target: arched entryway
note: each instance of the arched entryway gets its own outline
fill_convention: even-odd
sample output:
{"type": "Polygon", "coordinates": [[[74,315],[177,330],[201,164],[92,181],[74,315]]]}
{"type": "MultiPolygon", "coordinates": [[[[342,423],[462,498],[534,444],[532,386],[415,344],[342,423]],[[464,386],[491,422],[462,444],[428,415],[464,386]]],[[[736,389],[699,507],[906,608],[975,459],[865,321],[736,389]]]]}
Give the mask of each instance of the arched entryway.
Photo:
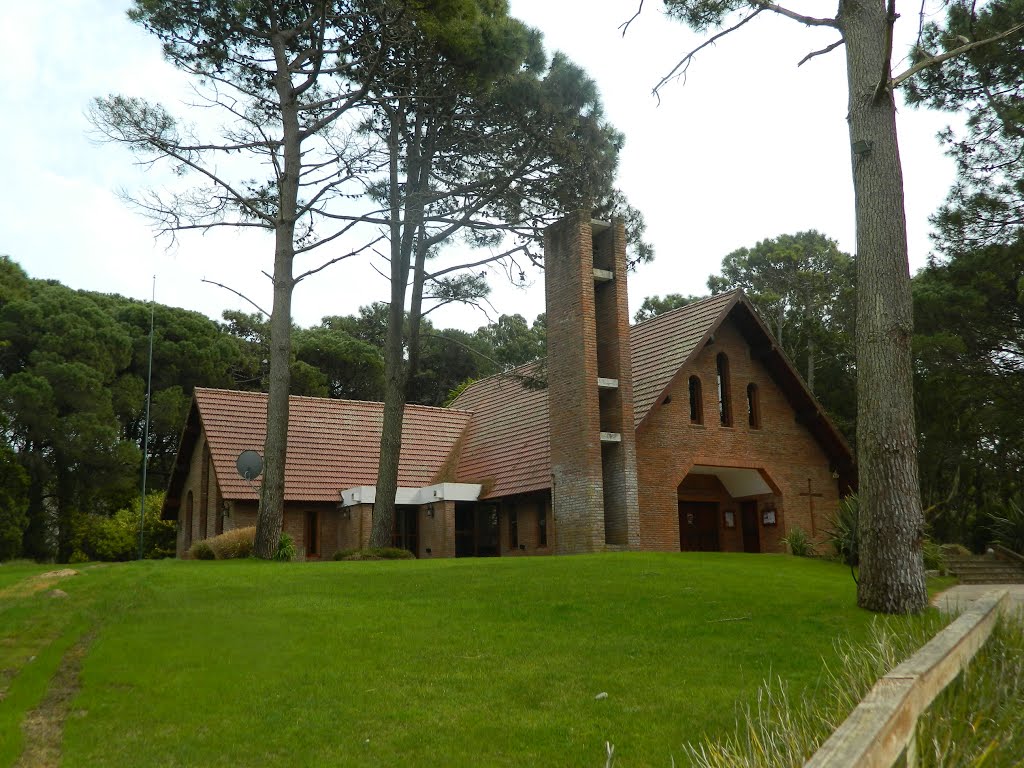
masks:
{"type": "Polygon", "coordinates": [[[716,551],[761,552],[770,550],[765,545],[766,539],[775,538],[766,534],[766,528],[775,528],[778,524],[778,509],[781,505],[781,493],[764,470],[753,468],[694,465],[688,472],[677,488],[680,551],[716,551]]]}

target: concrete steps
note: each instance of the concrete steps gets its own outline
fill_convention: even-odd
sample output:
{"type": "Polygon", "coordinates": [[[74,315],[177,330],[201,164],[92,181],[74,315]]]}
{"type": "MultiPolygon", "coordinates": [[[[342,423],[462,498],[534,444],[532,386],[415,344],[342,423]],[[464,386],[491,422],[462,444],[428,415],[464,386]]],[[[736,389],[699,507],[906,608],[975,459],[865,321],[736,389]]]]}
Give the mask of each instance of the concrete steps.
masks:
{"type": "Polygon", "coordinates": [[[1024,584],[1024,565],[1013,561],[996,559],[990,556],[970,557],[948,557],[947,564],[950,572],[959,578],[962,584],[1024,584]]]}

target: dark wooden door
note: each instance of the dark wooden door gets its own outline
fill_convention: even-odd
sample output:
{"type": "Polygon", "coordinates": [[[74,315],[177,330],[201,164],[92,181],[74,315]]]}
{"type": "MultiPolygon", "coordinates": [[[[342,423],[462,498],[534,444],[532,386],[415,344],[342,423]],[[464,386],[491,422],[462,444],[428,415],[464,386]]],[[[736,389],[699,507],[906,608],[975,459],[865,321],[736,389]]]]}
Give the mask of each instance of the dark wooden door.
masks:
{"type": "Polygon", "coordinates": [[[681,551],[719,551],[719,511],[718,504],[714,502],[679,502],[678,507],[679,513],[680,547],[681,551]]]}
{"type": "Polygon", "coordinates": [[[401,549],[405,549],[418,556],[418,508],[414,506],[396,506],[394,512],[394,520],[392,546],[401,549]]]}
{"type": "Polygon", "coordinates": [[[758,512],[756,501],[750,501],[741,503],[741,521],[744,549],[745,552],[750,552],[757,553],[761,551],[760,544],[759,525],[757,517],[758,512]]]}
{"type": "Polygon", "coordinates": [[[455,512],[455,533],[456,557],[484,557],[500,555],[498,509],[496,504],[476,504],[465,502],[457,502],[455,512]]]}

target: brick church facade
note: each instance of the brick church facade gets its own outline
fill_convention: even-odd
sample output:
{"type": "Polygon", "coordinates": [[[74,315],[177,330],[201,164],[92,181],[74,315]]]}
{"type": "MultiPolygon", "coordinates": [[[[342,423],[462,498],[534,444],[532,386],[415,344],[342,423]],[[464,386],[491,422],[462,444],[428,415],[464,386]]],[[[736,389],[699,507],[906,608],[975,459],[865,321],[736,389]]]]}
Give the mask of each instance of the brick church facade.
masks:
{"type": "MultiPolygon", "coordinates": [[[[630,327],[627,308],[625,236],[621,223],[606,224],[575,214],[550,227],[545,238],[548,360],[473,383],[448,408],[406,407],[393,543],[422,557],[505,556],[626,550],[783,552],[782,538],[797,527],[819,540],[841,493],[855,482],[851,451],[742,292],[714,296],[630,327]],[[524,378],[545,377],[547,388],[524,386],[524,378]]],[[[381,403],[292,397],[285,495],[285,529],[305,559],[330,558],[336,550],[365,546],[369,537],[382,415],[381,403]]],[[[162,514],[179,522],[178,556],[185,556],[194,541],[255,522],[259,484],[240,478],[234,464],[241,451],[263,449],[266,395],[197,388],[162,514]]]]}

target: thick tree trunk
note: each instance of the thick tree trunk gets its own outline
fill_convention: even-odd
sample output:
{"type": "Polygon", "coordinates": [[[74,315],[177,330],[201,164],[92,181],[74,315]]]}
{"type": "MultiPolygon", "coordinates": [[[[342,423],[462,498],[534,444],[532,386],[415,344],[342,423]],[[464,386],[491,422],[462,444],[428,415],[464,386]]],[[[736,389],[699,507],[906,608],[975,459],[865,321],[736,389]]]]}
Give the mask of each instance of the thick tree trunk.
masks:
{"type": "Polygon", "coordinates": [[[278,179],[279,205],[275,229],[275,246],[273,303],[270,322],[270,359],[268,389],[267,422],[263,461],[263,478],[254,547],[255,556],[271,560],[276,554],[283,526],[286,458],[289,411],[291,341],[291,305],[293,290],[294,237],[301,164],[301,148],[298,113],[281,41],[277,38],[275,45],[278,63],[277,91],[281,106],[283,140],[283,167],[278,179]]]}
{"type": "Polygon", "coordinates": [[[893,96],[888,86],[890,52],[890,24],[884,0],[841,0],[839,19],[845,40],[850,98],[849,119],[856,207],[858,304],[856,341],[858,406],[857,417],[860,502],[860,574],[857,603],[866,609],[890,613],[920,612],[927,604],[922,558],[923,520],[920,500],[913,405],[911,357],[912,313],[901,164],[898,149],[893,96]]]}

